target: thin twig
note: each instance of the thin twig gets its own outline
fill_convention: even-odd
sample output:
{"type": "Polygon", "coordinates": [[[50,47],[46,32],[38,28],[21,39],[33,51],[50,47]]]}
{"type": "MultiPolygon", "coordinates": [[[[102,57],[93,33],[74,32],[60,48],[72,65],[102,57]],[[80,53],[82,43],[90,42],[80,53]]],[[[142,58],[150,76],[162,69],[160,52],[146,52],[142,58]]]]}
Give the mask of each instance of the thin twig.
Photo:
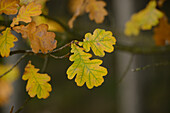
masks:
{"type": "Polygon", "coordinates": [[[170,62],[166,61],[167,62],[162,62],[158,63],[150,64],[143,67],[135,68],[137,69],[132,69],[131,71],[135,72],[147,69],[148,68],[154,67],[165,66],[170,65],[170,62]]]}
{"type": "Polygon", "coordinates": [[[122,81],[126,76],[130,68],[134,58],[134,55],[132,55],[127,66],[125,70],[121,76],[122,77],[118,80],[117,84],[120,84],[122,81]]]}
{"type": "Polygon", "coordinates": [[[19,113],[25,106],[31,99],[30,97],[26,99],[24,103],[15,113],[19,113]]]}
{"type": "Polygon", "coordinates": [[[70,53],[68,53],[62,56],[57,56],[50,54],[50,56],[56,59],[62,59],[68,57],[70,53]]]}
{"type": "Polygon", "coordinates": [[[73,41],[70,42],[59,48],[54,50],[51,52],[48,53],[52,54],[50,53],[55,53],[71,45],[71,43],[75,42],[73,41]]]}
{"type": "Polygon", "coordinates": [[[45,72],[45,71],[47,67],[49,55],[46,55],[44,61],[43,68],[42,66],[42,71],[40,72],[45,72]]]}
{"type": "MultiPolygon", "coordinates": [[[[46,55],[40,51],[41,52],[35,53],[31,50],[15,50],[10,52],[10,56],[11,56],[15,54],[20,54],[27,53],[29,55],[46,55]]],[[[63,46],[48,53],[45,54],[55,53],[71,45],[71,43],[75,42],[73,41],[72,41],[68,43],[63,46]]],[[[0,56],[1,59],[3,57],[1,56],[0,56]]]]}
{"type": "Polygon", "coordinates": [[[0,78],[7,74],[11,71],[12,71],[12,69],[16,67],[21,61],[23,58],[27,56],[27,54],[24,54],[24,55],[20,57],[12,67],[7,71],[1,75],[0,74],[0,78]]]}
{"type": "Polygon", "coordinates": [[[11,113],[13,113],[14,106],[12,106],[10,112],[11,113]]]}

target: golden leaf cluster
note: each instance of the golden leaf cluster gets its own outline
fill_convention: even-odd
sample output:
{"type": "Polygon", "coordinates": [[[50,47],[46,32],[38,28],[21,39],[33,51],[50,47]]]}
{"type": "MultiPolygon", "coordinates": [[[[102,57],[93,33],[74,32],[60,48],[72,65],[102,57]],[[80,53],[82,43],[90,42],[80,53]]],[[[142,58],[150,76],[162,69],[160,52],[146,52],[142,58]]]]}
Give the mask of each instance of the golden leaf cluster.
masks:
{"type": "Polygon", "coordinates": [[[154,26],[156,26],[159,22],[159,20],[162,16],[163,18],[163,13],[157,9],[156,8],[156,1],[152,0],[154,1],[150,1],[147,6],[146,8],[135,14],[131,17],[131,20],[126,23],[125,29],[125,33],[127,36],[134,35],[138,35],[140,31],[140,29],[145,30],[149,30],[154,26]]]}

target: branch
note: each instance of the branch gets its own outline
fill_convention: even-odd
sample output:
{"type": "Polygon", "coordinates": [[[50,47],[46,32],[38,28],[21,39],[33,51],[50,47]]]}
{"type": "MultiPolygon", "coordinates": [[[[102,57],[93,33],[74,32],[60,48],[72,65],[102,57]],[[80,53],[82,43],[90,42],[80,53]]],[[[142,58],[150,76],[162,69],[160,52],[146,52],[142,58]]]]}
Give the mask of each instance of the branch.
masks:
{"type": "Polygon", "coordinates": [[[115,46],[115,50],[117,50],[129,52],[135,54],[143,54],[147,55],[156,54],[165,54],[170,53],[170,46],[152,46],[150,47],[146,46],[148,47],[144,46],[130,46],[118,44],[115,46]]]}
{"type": "Polygon", "coordinates": [[[20,57],[12,67],[7,71],[1,75],[0,74],[0,78],[7,74],[11,71],[12,71],[12,69],[16,67],[21,61],[23,59],[28,55],[26,54],[24,54],[24,55],[20,57]]]}
{"type": "Polygon", "coordinates": [[[43,68],[42,66],[42,71],[40,72],[45,72],[48,62],[49,55],[46,55],[44,61],[43,68]]]}
{"type": "Polygon", "coordinates": [[[127,66],[125,70],[121,76],[122,77],[118,80],[117,84],[120,84],[122,81],[126,76],[128,72],[133,61],[134,55],[132,55],[127,66]]]}
{"type": "Polygon", "coordinates": [[[144,70],[148,68],[154,67],[165,66],[170,65],[170,62],[166,61],[167,62],[163,62],[152,64],[147,65],[143,67],[141,67],[134,69],[130,70],[134,72],[144,70]]]}
{"type": "Polygon", "coordinates": [[[11,113],[13,113],[14,106],[12,106],[10,112],[11,113]]]}
{"type": "Polygon", "coordinates": [[[62,56],[56,56],[51,54],[49,55],[55,59],[62,59],[68,57],[70,53],[68,53],[62,56]]]}
{"type": "MultiPolygon", "coordinates": [[[[21,54],[26,53],[28,55],[44,55],[48,54],[55,53],[71,45],[72,42],[73,44],[73,41],[70,42],[61,47],[50,52],[45,54],[41,52],[35,53],[31,50],[15,50],[10,52],[10,56],[17,54],[21,54]]],[[[1,55],[0,58],[3,58],[1,55]]]]}
{"type": "Polygon", "coordinates": [[[28,100],[27,98],[24,103],[15,113],[19,113],[24,107],[31,99],[29,96],[28,100]]]}

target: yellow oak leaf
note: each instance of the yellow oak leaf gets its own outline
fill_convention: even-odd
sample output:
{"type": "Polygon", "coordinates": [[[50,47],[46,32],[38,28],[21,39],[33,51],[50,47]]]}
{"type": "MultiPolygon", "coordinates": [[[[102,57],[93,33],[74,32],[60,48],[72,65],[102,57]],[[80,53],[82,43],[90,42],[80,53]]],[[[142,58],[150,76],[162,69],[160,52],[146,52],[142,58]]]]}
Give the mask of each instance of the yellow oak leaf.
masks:
{"type": "Polygon", "coordinates": [[[113,51],[114,49],[113,45],[117,44],[116,43],[116,41],[115,37],[112,36],[112,32],[110,31],[106,31],[102,29],[96,29],[93,34],[93,35],[90,33],[86,33],[85,38],[82,43],[81,41],[79,44],[82,45],[86,52],[89,52],[90,51],[90,47],[91,48],[95,55],[98,56],[102,57],[106,54],[105,53],[104,51],[109,52],[109,53],[113,51]]]}
{"type": "Polygon", "coordinates": [[[22,22],[28,23],[32,21],[31,16],[37,16],[41,14],[42,13],[41,9],[41,5],[39,4],[37,4],[33,2],[32,2],[27,5],[26,6],[24,5],[20,8],[19,12],[16,18],[13,18],[13,20],[11,24],[11,27],[15,26],[13,25],[18,25],[19,23],[19,21],[24,21],[22,22]]]}
{"type": "Polygon", "coordinates": [[[108,13],[106,9],[104,8],[106,5],[107,4],[103,1],[92,0],[88,0],[89,2],[87,5],[85,10],[89,13],[89,17],[91,20],[95,20],[96,23],[102,23],[104,20],[104,18],[107,14],[108,16],[108,13]]]}
{"type": "Polygon", "coordinates": [[[18,39],[11,33],[11,29],[10,28],[6,28],[6,30],[2,32],[2,36],[0,33],[0,53],[2,57],[5,57],[3,56],[8,57],[10,53],[10,48],[14,47],[14,41],[15,43],[18,39]]]}
{"type": "Polygon", "coordinates": [[[48,28],[48,25],[46,24],[41,24],[37,26],[36,26],[35,22],[32,22],[26,26],[20,25],[22,26],[17,26],[13,28],[16,32],[21,33],[23,38],[29,38],[31,45],[31,47],[34,53],[38,53],[40,49],[43,53],[48,53],[46,52],[51,51],[56,48],[57,44],[57,40],[55,40],[55,33],[51,32],[47,32],[48,28]]]}
{"type": "Polygon", "coordinates": [[[46,2],[50,0],[20,0],[20,5],[23,6],[21,5],[26,5],[32,2],[35,2],[35,4],[40,4],[42,6],[42,10],[43,14],[48,14],[48,10],[46,6],[46,2]]]}
{"type": "Polygon", "coordinates": [[[157,9],[156,8],[156,1],[150,1],[147,6],[146,8],[135,14],[131,17],[131,20],[126,23],[125,32],[125,33],[127,36],[134,35],[138,35],[140,30],[140,29],[145,30],[149,30],[153,27],[151,26],[156,26],[159,22],[159,20],[162,16],[163,18],[163,13],[157,9]]]}
{"type": "Polygon", "coordinates": [[[37,16],[33,17],[33,21],[37,24],[35,25],[46,24],[50,27],[49,28],[48,30],[58,32],[64,32],[64,30],[62,26],[56,22],[52,20],[48,19],[43,16],[37,16]]]}
{"type": "Polygon", "coordinates": [[[49,96],[49,92],[53,91],[52,90],[52,88],[51,85],[47,82],[49,82],[51,78],[50,77],[48,74],[42,74],[38,73],[39,69],[35,68],[31,63],[31,61],[29,61],[29,62],[25,68],[25,71],[22,77],[23,80],[29,80],[27,81],[26,90],[27,90],[29,95],[31,96],[29,97],[35,97],[37,94],[37,96],[40,100],[41,98],[45,99],[49,96]]]}
{"type": "Polygon", "coordinates": [[[17,13],[18,11],[18,9],[17,9],[19,5],[19,1],[17,0],[0,0],[0,14],[4,13],[8,15],[12,15],[17,13]]]}
{"type": "Polygon", "coordinates": [[[154,36],[153,37],[155,41],[156,45],[161,46],[165,45],[166,40],[168,42],[169,42],[170,45],[170,23],[169,25],[168,20],[166,16],[164,16],[164,17],[160,19],[160,21],[159,26],[158,26],[154,28],[154,36]]]}
{"type": "Polygon", "coordinates": [[[70,61],[74,61],[74,63],[69,67],[67,71],[68,79],[73,79],[76,75],[75,82],[76,82],[78,86],[83,86],[85,82],[87,86],[90,90],[91,89],[95,86],[96,87],[100,86],[104,81],[103,76],[107,75],[107,69],[99,65],[103,64],[102,63],[102,60],[96,59],[91,60],[89,59],[93,56],[92,55],[83,51],[83,48],[81,48],[74,43],[72,43],[71,46],[71,53],[75,53],[69,57],[70,61]]]}

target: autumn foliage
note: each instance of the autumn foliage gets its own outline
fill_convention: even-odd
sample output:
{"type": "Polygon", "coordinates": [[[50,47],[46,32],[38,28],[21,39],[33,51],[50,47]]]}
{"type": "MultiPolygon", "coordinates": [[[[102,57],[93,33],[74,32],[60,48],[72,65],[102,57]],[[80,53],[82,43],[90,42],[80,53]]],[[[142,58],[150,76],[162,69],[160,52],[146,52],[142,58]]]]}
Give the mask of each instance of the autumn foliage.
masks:
{"type": "MultiPolygon", "coordinates": [[[[77,18],[82,15],[86,13],[88,14],[90,20],[95,21],[95,23],[99,24],[104,22],[105,18],[108,14],[108,12],[105,7],[108,6],[104,0],[69,0],[70,7],[69,8],[73,16],[69,19],[67,27],[65,28],[60,25],[62,23],[58,23],[43,16],[40,14],[48,14],[48,10],[45,6],[46,0],[0,0],[0,14],[11,15],[16,16],[10,21],[12,21],[8,27],[1,26],[3,30],[0,35],[0,57],[8,57],[12,54],[11,50],[19,39],[13,32],[20,34],[23,40],[29,40],[30,51],[24,50],[22,52],[25,56],[30,55],[36,55],[40,54],[46,56],[51,56],[55,58],[66,58],[69,56],[60,57],[56,57],[53,53],[61,50],[66,47],[70,47],[71,49],[69,59],[72,63],[73,62],[66,72],[68,80],[75,79],[77,86],[81,86],[86,85],[88,89],[100,86],[104,81],[103,77],[107,75],[108,71],[106,67],[102,66],[103,61],[100,59],[107,53],[113,52],[116,44],[116,39],[111,31],[107,31],[99,28],[95,29],[93,33],[86,33],[83,40],[81,41],[74,40],[58,49],[55,31],[61,32],[65,32],[65,29],[69,29],[71,31],[77,18]],[[93,59],[93,54],[98,57],[93,59]],[[94,53],[92,54],[90,53],[90,49],[94,53]]],[[[139,35],[140,30],[151,30],[154,26],[154,35],[153,37],[157,45],[165,45],[167,41],[170,44],[170,24],[168,23],[168,19],[163,12],[156,7],[162,7],[165,0],[160,0],[158,4],[156,0],[151,0],[144,9],[132,15],[131,19],[126,23],[124,32],[126,36],[139,35]]],[[[29,96],[33,97],[37,96],[38,99],[44,99],[48,98],[52,90],[52,86],[49,82],[51,79],[50,75],[44,73],[40,73],[40,69],[36,68],[30,60],[25,68],[24,74],[22,75],[22,79],[27,81],[26,90],[29,96]]],[[[11,67],[10,73],[1,72],[2,68],[7,68],[4,66],[0,66],[1,70],[0,71],[1,76],[0,77],[0,105],[4,102],[5,104],[12,92],[12,88],[11,85],[17,77],[15,77],[11,80],[10,76],[13,71],[14,75],[18,74],[18,70],[12,70],[16,65],[11,67]]],[[[17,65],[20,61],[16,63],[17,65]]]]}

